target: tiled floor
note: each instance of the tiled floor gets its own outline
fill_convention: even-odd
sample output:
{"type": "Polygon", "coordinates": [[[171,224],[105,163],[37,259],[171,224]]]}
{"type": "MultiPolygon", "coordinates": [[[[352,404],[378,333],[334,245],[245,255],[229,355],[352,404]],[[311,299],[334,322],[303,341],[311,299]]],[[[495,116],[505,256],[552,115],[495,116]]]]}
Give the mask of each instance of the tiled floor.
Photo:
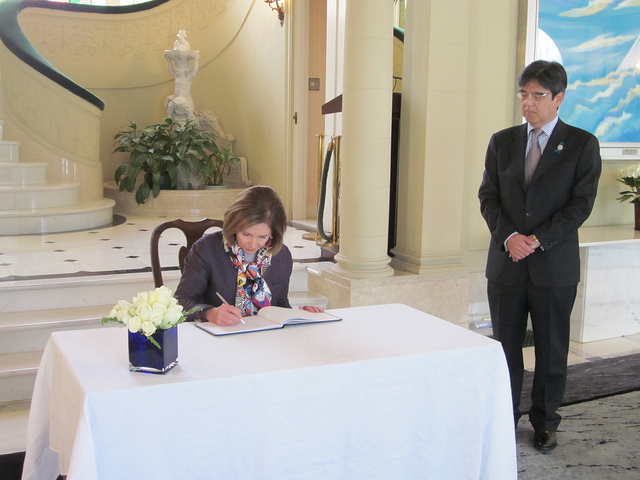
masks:
{"type": "MultiPolygon", "coordinates": [[[[169,219],[154,217],[120,217],[114,226],[85,231],[57,234],[14,236],[0,236],[0,282],[32,278],[87,275],[100,275],[111,273],[142,272],[150,270],[149,242],[152,231],[160,223],[169,219]]],[[[294,261],[307,262],[316,262],[320,257],[320,249],[314,241],[302,239],[305,230],[289,227],[285,234],[285,244],[290,248],[294,261]]],[[[177,258],[174,248],[161,248],[167,244],[176,243],[184,244],[184,237],[178,230],[170,229],[163,234],[159,250],[162,267],[177,266],[177,258]]]]}

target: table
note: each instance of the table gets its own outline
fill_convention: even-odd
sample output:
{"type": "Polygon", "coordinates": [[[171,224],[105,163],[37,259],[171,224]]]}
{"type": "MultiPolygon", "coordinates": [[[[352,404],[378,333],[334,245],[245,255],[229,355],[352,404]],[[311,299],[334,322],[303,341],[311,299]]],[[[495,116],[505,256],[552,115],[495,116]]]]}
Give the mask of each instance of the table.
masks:
{"type": "Polygon", "coordinates": [[[118,327],[53,333],[46,347],[36,380],[28,426],[24,479],[55,479],[59,471],[74,480],[141,478],[166,479],[352,480],[367,479],[469,479],[517,479],[515,440],[508,373],[500,343],[404,305],[396,304],[332,310],[344,321],[323,324],[288,326],[283,329],[215,337],[187,323],[179,326],[179,365],[164,376],[128,372],[127,331],[118,327]]]}

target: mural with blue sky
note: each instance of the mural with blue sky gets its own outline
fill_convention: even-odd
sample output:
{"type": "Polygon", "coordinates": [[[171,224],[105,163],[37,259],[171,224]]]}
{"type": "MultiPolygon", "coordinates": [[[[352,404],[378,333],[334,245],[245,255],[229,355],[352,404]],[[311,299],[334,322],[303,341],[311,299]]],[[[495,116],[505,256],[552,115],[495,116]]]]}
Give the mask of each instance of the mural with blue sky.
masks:
{"type": "Polygon", "coordinates": [[[565,99],[560,109],[560,117],[566,122],[594,133],[601,142],[640,142],[640,0],[539,0],[539,29],[536,41],[536,59],[556,60],[563,64],[569,77],[569,83],[565,99]]]}

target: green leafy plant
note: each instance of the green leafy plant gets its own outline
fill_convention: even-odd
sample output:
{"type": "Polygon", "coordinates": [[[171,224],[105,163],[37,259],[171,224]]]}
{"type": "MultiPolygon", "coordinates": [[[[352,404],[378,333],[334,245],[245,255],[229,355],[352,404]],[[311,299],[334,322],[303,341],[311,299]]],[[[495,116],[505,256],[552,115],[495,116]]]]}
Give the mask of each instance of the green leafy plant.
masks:
{"type": "Polygon", "coordinates": [[[216,148],[209,151],[215,151],[213,155],[209,159],[198,164],[198,172],[203,178],[206,184],[216,186],[223,185],[224,179],[230,172],[232,166],[238,166],[240,162],[240,158],[236,157],[232,150],[232,146],[229,144],[223,149],[216,148]]]}
{"type": "Polygon", "coordinates": [[[621,196],[617,200],[624,202],[628,201],[633,204],[640,204],[640,164],[627,167],[620,169],[618,181],[631,188],[632,189],[619,192],[621,196]]]}
{"type": "MultiPolygon", "coordinates": [[[[114,173],[114,179],[120,191],[132,192],[136,189],[136,203],[143,204],[151,193],[155,199],[163,188],[176,188],[178,183],[178,170],[186,179],[190,178],[192,172],[205,177],[210,165],[219,165],[225,154],[217,147],[215,134],[199,129],[195,121],[190,121],[183,124],[174,121],[167,117],[162,123],[145,127],[139,129],[134,122],[114,135],[114,148],[113,153],[122,152],[129,154],[129,159],[121,164],[114,173]],[[138,177],[144,171],[144,181],[139,184],[138,177]]],[[[229,166],[225,169],[217,168],[216,180],[221,182],[220,171],[222,171],[222,179],[237,162],[227,158],[223,163],[229,166]]],[[[192,189],[193,185],[189,183],[186,189],[192,189]]]]}

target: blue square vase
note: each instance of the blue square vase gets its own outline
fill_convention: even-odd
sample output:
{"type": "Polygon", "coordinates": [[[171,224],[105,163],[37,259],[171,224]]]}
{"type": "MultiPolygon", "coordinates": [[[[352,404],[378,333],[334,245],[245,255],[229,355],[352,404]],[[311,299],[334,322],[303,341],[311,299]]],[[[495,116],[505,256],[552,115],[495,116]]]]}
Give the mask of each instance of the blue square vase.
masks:
{"type": "Polygon", "coordinates": [[[139,332],[129,332],[129,370],[147,373],[162,374],[166,373],[178,364],[178,346],[177,327],[173,327],[165,330],[158,330],[151,336],[161,347],[160,349],[155,345],[143,334],[139,332]]]}

